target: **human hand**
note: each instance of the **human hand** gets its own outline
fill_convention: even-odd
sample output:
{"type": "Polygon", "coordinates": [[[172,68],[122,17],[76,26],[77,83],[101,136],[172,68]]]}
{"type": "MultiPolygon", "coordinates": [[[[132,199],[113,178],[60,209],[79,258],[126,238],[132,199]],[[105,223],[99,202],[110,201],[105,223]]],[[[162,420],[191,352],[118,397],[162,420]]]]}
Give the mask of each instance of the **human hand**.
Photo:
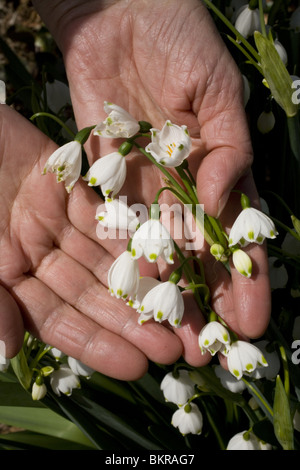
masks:
{"type": "Polygon", "coordinates": [[[68,196],[63,185],[57,185],[53,175],[41,176],[48,157],[57,148],[55,144],[32,124],[6,105],[0,105],[0,125],[2,138],[0,144],[0,182],[2,197],[0,212],[0,300],[1,304],[0,321],[0,339],[6,344],[6,357],[13,357],[22,345],[25,329],[44,342],[62,350],[65,354],[77,358],[94,369],[119,379],[132,380],[141,376],[147,371],[148,359],[163,363],[171,363],[177,360],[182,351],[181,342],[171,331],[158,324],[149,324],[143,329],[137,324],[135,311],[129,307],[123,308],[122,304],[108,293],[106,281],[108,270],[114,259],[109,251],[125,249],[114,240],[104,240],[101,246],[96,235],[94,224],[96,209],[101,201],[94,191],[80,180],[68,196]]]}
{"type": "MultiPolygon", "coordinates": [[[[70,2],[61,0],[48,15],[46,1],[34,2],[63,52],[78,129],[95,124],[104,118],[103,109],[104,100],[112,101],[125,109],[138,120],[148,120],[156,128],[162,127],[167,118],[175,123],[187,125],[193,140],[193,151],[189,158],[189,164],[197,179],[198,196],[207,213],[214,216],[221,214],[220,218],[226,227],[230,227],[239,210],[239,204],[234,196],[228,196],[234,187],[241,189],[251,198],[253,204],[258,204],[258,198],[250,170],[252,159],[252,150],[243,106],[241,77],[231,57],[220,38],[205,7],[198,0],[171,0],[145,2],[141,0],[97,1],[81,2],[74,0],[70,9],[70,2]]],[[[212,259],[207,246],[200,253],[206,267],[207,281],[211,289],[213,309],[237,332],[253,338],[263,333],[269,320],[270,308],[267,260],[264,247],[256,246],[248,249],[253,261],[253,273],[251,279],[245,279],[233,269],[231,276],[212,259]]],[[[146,164],[139,165],[134,157],[129,162],[128,180],[122,192],[128,196],[129,203],[140,202],[149,205],[153,200],[159,176],[146,164]]],[[[197,335],[203,322],[196,308],[186,309],[184,325],[175,332],[182,339],[186,360],[194,365],[202,363],[197,346],[197,335]]],[[[86,149],[91,162],[115,149],[115,144],[95,137],[89,140],[86,149]]]]}

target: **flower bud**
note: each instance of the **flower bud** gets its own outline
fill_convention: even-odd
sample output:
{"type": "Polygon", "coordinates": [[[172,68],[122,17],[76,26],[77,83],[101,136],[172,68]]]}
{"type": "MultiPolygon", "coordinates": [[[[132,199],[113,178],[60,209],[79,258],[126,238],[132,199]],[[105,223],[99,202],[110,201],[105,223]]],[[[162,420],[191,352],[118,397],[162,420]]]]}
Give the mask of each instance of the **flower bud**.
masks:
{"type": "Polygon", "coordinates": [[[250,278],[252,273],[252,263],[250,258],[244,251],[240,249],[236,249],[233,253],[232,260],[235,267],[239,273],[248,278],[250,278]]]}

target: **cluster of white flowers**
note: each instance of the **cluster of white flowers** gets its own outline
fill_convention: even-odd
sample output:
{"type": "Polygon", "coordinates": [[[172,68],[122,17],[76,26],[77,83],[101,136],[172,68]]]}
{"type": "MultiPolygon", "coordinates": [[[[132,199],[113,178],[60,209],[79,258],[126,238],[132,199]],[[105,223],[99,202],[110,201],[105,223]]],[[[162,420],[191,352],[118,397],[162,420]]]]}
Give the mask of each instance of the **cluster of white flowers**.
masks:
{"type": "Polygon", "coordinates": [[[224,355],[227,359],[228,368],[231,374],[237,379],[241,379],[244,373],[250,374],[259,367],[267,367],[268,364],[261,350],[251,343],[240,340],[231,340],[230,333],[227,328],[217,321],[211,321],[202,329],[199,335],[199,346],[202,353],[209,351],[211,355],[215,355],[218,352],[224,355]]]}
{"type": "Polygon", "coordinates": [[[79,389],[81,385],[80,382],[80,377],[90,378],[94,371],[93,369],[74,358],[66,355],[61,351],[56,348],[51,348],[49,352],[54,358],[57,363],[56,367],[50,366],[45,366],[40,369],[32,387],[32,396],[33,400],[41,400],[47,395],[47,387],[45,383],[44,378],[49,376],[50,387],[55,394],[59,396],[62,394],[68,396],[72,394],[73,389],[79,389]],[[66,358],[65,362],[61,362],[63,358],[66,358]]]}
{"type": "Polygon", "coordinates": [[[167,374],[162,381],[160,387],[166,401],[175,404],[178,408],[174,413],[171,420],[171,424],[178,429],[182,435],[190,434],[201,434],[203,425],[203,416],[197,404],[193,403],[192,400],[195,396],[195,382],[192,380],[191,375],[186,369],[178,369],[167,374]]]}

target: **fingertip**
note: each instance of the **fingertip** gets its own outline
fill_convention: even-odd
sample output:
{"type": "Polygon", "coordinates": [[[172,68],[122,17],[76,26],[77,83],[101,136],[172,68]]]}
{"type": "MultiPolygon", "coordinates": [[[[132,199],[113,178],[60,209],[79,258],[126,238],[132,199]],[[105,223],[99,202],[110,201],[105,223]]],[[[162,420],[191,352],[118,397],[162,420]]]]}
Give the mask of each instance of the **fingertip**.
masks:
{"type": "Polygon", "coordinates": [[[0,286],[0,303],[1,307],[0,314],[0,330],[1,334],[0,339],[3,343],[3,351],[0,351],[1,355],[5,356],[6,359],[10,359],[17,355],[22,346],[24,338],[24,326],[19,308],[16,302],[6,289],[0,286]]]}

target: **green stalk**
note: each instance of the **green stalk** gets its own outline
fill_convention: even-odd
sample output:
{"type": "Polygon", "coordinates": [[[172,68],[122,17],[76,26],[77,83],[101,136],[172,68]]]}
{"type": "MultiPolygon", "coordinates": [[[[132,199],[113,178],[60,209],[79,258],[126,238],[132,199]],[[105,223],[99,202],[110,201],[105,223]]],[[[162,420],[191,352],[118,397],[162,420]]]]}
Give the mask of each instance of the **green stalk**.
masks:
{"type": "Polygon", "coordinates": [[[272,408],[260,391],[254,383],[249,381],[243,377],[242,378],[243,382],[245,383],[247,387],[250,392],[258,402],[259,405],[271,422],[273,422],[273,410],[272,408]]]}
{"type": "Polygon", "coordinates": [[[262,0],[259,0],[259,4],[260,22],[262,34],[266,37],[267,37],[266,28],[264,19],[264,15],[263,4],[262,0]]]}
{"type": "Polygon", "coordinates": [[[204,0],[204,2],[208,7],[209,8],[213,10],[214,12],[221,20],[234,34],[237,38],[248,50],[253,56],[258,63],[260,59],[258,53],[251,45],[236,29],[226,17],[226,16],[222,14],[218,8],[210,1],[208,0],[204,0]]]}
{"type": "Polygon", "coordinates": [[[290,385],[289,374],[288,363],[286,354],[285,349],[283,346],[284,345],[279,344],[279,349],[282,361],[283,366],[284,384],[285,391],[288,398],[289,398],[290,392],[290,385]]]}
{"type": "Polygon", "coordinates": [[[54,120],[55,121],[69,133],[72,137],[73,138],[75,137],[75,133],[60,119],[56,116],[52,114],[45,112],[37,112],[39,113],[35,113],[30,119],[32,121],[37,118],[40,117],[48,117],[54,120]]]}

